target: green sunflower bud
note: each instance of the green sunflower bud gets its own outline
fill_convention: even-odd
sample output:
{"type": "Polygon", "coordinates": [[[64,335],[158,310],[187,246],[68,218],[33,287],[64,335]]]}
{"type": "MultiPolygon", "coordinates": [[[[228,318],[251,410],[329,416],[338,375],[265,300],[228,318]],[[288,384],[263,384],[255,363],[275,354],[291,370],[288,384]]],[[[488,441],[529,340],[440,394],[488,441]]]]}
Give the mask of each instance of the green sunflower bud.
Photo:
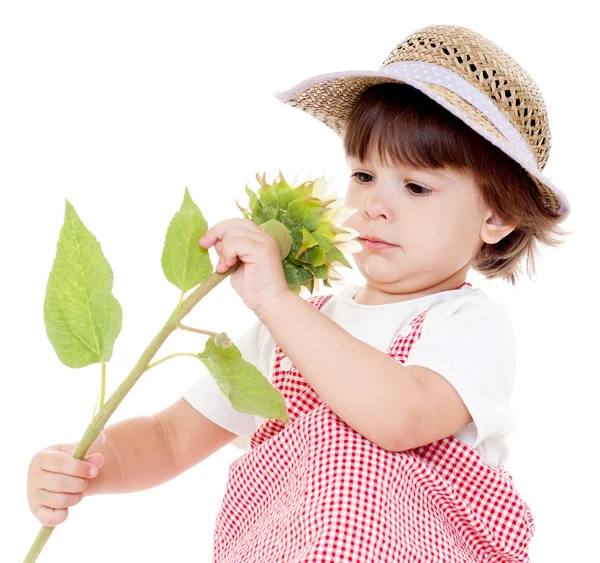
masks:
{"type": "Polygon", "coordinates": [[[281,260],[285,259],[289,254],[291,247],[291,237],[286,227],[278,221],[274,219],[270,219],[270,220],[260,225],[260,228],[269,233],[278,243],[280,250],[281,260]]]}
{"type": "Polygon", "coordinates": [[[321,280],[326,287],[331,287],[331,281],[342,281],[333,266],[335,262],[345,267],[352,268],[344,254],[344,250],[350,253],[363,250],[359,243],[353,240],[359,233],[350,227],[342,228],[341,222],[358,210],[340,205],[336,197],[324,198],[326,183],[323,177],[310,181],[306,181],[297,186],[290,185],[279,170],[279,176],[271,183],[266,182],[266,175],[256,177],[260,185],[256,194],[247,185],[245,191],[249,198],[249,206],[245,209],[235,202],[245,218],[250,219],[274,237],[280,246],[284,272],[289,288],[299,294],[305,286],[311,295],[321,280]]]}

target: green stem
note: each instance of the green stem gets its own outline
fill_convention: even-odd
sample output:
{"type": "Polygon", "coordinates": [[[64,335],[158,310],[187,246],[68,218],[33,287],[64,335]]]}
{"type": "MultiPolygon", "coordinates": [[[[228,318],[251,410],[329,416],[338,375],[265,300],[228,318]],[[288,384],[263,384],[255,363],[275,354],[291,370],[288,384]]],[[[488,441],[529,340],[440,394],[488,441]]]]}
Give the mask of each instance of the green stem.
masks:
{"type": "MultiPolygon", "coordinates": [[[[201,284],[184,300],[182,294],[178,304],[163,327],[146,348],[128,376],[114,392],[89,425],[72,453],[72,457],[83,460],[91,447],[120,403],[145,371],[148,365],[168,336],[178,328],[180,320],[184,318],[204,296],[239,267],[242,263],[239,259],[228,271],[221,273],[215,272],[201,284]]],[[[55,528],[43,525],[25,558],[23,563],[32,563],[36,561],[41,551],[55,528]]]]}
{"type": "Polygon", "coordinates": [[[204,334],[206,334],[210,336],[217,336],[218,333],[210,331],[194,328],[179,323],[179,328],[189,331],[204,334]]]}
{"type": "Polygon", "coordinates": [[[102,407],[104,403],[105,384],[106,378],[106,365],[103,361],[101,364],[101,386],[98,392],[96,400],[93,414],[92,419],[96,416],[98,412],[102,407]]]}
{"type": "Polygon", "coordinates": [[[101,366],[101,390],[99,408],[100,409],[104,406],[105,396],[106,371],[106,363],[102,361],[101,366]]]}
{"type": "Polygon", "coordinates": [[[167,360],[173,357],[180,356],[190,356],[195,358],[198,359],[198,355],[191,353],[175,353],[170,355],[169,355],[162,359],[156,362],[152,363],[148,365],[145,371],[148,371],[154,367],[167,360]]]}

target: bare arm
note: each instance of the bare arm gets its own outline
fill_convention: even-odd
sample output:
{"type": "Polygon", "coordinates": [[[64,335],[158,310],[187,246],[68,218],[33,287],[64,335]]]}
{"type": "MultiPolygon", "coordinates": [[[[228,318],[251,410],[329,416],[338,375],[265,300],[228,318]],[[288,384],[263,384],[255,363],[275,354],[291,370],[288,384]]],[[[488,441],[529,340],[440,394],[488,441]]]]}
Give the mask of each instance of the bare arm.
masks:
{"type": "Polygon", "coordinates": [[[104,433],[106,438],[103,443],[101,437],[92,445],[87,455],[98,452],[104,456],[104,463],[96,477],[90,480],[84,492],[84,497],[97,494],[134,492],[154,487],[170,480],[208,457],[235,439],[236,435],[212,422],[189,404],[185,399],[181,398],[162,411],[153,415],[127,419],[106,427],[104,433]]]}

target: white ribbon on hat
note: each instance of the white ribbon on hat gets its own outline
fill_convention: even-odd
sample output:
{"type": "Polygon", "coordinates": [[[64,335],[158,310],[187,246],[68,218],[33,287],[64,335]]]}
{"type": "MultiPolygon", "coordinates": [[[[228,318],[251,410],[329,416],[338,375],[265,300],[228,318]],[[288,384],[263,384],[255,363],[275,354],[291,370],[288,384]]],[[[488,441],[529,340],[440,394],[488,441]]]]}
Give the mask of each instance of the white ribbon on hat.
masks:
{"type": "MultiPolygon", "coordinates": [[[[537,162],[529,145],[517,129],[487,96],[465,79],[453,71],[432,63],[403,61],[380,67],[379,71],[401,79],[407,78],[441,86],[452,91],[482,112],[500,132],[509,144],[516,148],[519,154],[532,166],[537,168],[537,162]]],[[[449,109],[450,104],[437,95],[436,100],[449,109]]]]}

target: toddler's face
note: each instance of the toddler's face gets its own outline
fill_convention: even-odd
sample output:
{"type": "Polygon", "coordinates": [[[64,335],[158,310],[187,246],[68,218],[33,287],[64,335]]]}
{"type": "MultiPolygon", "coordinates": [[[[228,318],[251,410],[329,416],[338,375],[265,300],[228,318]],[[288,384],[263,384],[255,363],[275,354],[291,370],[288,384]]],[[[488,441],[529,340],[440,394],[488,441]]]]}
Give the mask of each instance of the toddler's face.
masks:
{"type": "Polygon", "coordinates": [[[453,289],[463,282],[471,262],[483,242],[490,242],[485,224],[490,212],[483,204],[476,185],[470,176],[447,169],[428,171],[401,166],[389,167],[372,158],[363,163],[355,158],[348,158],[349,182],[344,204],[359,210],[343,223],[357,230],[363,250],[352,255],[356,264],[370,286],[378,290],[391,293],[413,293],[446,281],[448,286],[441,289],[453,289]],[[377,237],[395,245],[383,248],[369,247],[360,237],[377,237]]]}

